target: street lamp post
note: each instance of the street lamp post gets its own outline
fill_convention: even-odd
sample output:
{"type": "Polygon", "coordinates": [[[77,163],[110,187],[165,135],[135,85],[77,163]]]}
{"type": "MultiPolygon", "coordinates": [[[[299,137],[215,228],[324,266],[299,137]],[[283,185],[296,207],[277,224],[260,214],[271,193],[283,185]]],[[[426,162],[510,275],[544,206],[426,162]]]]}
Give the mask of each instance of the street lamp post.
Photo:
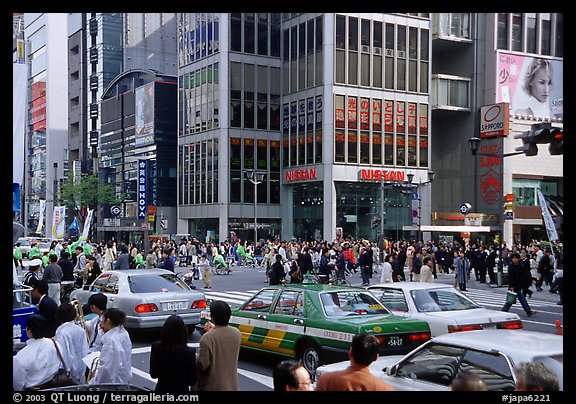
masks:
{"type": "Polygon", "coordinates": [[[246,175],[249,180],[253,183],[254,187],[254,247],[258,241],[257,234],[257,185],[263,182],[266,173],[262,171],[254,170],[245,170],[246,175]]]}
{"type": "Polygon", "coordinates": [[[498,258],[497,281],[497,286],[502,288],[503,266],[502,247],[504,235],[504,217],[502,213],[503,205],[503,195],[504,191],[503,187],[504,179],[504,174],[503,159],[515,155],[524,154],[524,151],[507,153],[479,153],[478,150],[482,139],[477,137],[473,137],[468,139],[470,151],[473,156],[479,155],[477,156],[495,157],[500,159],[499,168],[499,174],[501,189],[498,195],[498,239],[499,237],[498,246],[498,258]]]}

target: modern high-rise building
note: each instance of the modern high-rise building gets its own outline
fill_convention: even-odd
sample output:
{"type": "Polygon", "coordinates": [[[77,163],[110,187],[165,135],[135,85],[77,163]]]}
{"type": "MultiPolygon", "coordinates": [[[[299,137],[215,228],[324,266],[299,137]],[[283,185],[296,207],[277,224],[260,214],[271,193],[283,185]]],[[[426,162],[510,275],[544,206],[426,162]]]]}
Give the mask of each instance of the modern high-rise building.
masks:
{"type": "Polygon", "coordinates": [[[427,13],[406,14],[316,13],[295,14],[241,13],[221,14],[179,14],[179,219],[178,232],[223,240],[235,234],[243,239],[253,239],[255,222],[258,238],[314,238],[331,240],[341,236],[376,240],[378,229],[372,226],[373,219],[379,217],[381,206],[385,207],[385,235],[404,237],[430,218],[430,187],[426,185],[430,168],[430,19],[427,13]],[[415,188],[382,187],[383,183],[407,183],[412,176],[415,188]],[[254,185],[254,174],[261,175],[254,185]]]}
{"type": "Polygon", "coordinates": [[[437,174],[433,187],[432,218],[435,225],[461,225],[466,223],[491,227],[489,234],[474,234],[474,238],[490,240],[503,228],[503,240],[510,246],[514,240],[527,244],[533,239],[548,240],[548,234],[543,222],[538,192],[542,193],[554,218],[558,234],[562,238],[562,227],[564,184],[562,155],[551,155],[547,145],[540,145],[537,156],[511,155],[524,143],[515,137],[532,129],[534,124],[563,129],[563,15],[556,13],[432,13],[432,161],[437,174]],[[476,157],[471,154],[467,139],[473,137],[481,138],[480,148],[476,157]],[[466,218],[458,210],[461,203],[470,203],[472,209],[466,218]]]}
{"type": "Polygon", "coordinates": [[[39,230],[41,234],[52,238],[53,211],[62,180],[67,176],[68,164],[68,110],[65,106],[68,100],[67,41],[67,15],[60,13],[24,13],[24,24],[25,54],[29,70],[28,75],[28,109],[25,145],[25,226],[31,235],[39,230]]]}

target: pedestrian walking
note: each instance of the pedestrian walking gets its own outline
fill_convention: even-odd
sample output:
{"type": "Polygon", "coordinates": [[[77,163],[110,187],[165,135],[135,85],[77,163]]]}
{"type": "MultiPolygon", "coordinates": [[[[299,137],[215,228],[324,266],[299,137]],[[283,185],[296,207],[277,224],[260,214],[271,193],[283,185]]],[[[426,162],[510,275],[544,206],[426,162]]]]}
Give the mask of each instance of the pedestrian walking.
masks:
{"type": "Polygon", "coordinates": [[[434,280],[432,270],[430,266],[432,261],[430,256],[428,256],[423,259],[423,264],[420,271],[420,282],[427,282],[432,283],[434,280]]]}
{"type": "MultiPolygon", "coordinates": [[[[381,270],[380,279],[380,283],[388,283],[393,282],[394,278],[393,262],[395,259],[396,253],[391,253],[393,254],[388,254],[385,258],[385,262],[384,262],[381,270]]],[[[397,272],[395,276],[400,276],[397,272]]]]}
{"type": "Polygon", "coordinates": [[[551,256],[551,249],[546,248],[544,254],[538,263],[538,267],[537,271],[540,276],[536,284],[536,291],[543,291],[542,286],[544,282],[548,285],[550,285],[552,281],[553,273],[553,262],[551,256]]]}
{"type": "Polygon", "coordinates": [[[76,310],[72,304],[65,302],[59,306],[56,315],[61,324],[57,329],[55,333],[55,338],[61,347],[60,351],[64,360],[67,365],[72,377],[73,377],[79,382],[83,382],[86,367],[82,359],[88,354],[89,347],[85,330],[79,325],[75,323],[76,317],[76,310]]]}
{"type": "Polygon", "coordinates": [[[60,305],[61,281],[63,277],[63,273],[61,267],[57,264],[58,258],[55,253],[49,256],[49,263],[46,267],[43,275],[42,280],[48,284],[48,295],[55,301],[58,306],[60,305]]]}
{"type": "Polygon", "coordinates": [[[210,263],[208,262],[206,254],[202,254],[198,263],[197,267],[198,271],[202,274],[202,280],[204,283],[204,289],[211,289],[211,272],[210,263]]]}
{"type": "Polygon", "coordinates": [[[123,311],[115,308],[108,308],[102,315],[101,330],[105,332],[102,341],[102,347],[97,369],[93,377],[90,379],[89,384],[115,383],[116,384],[129,384],[132,377],[131,355],[132,349],[132,344],[129,335],[124,326],[126,315],[123,311]]]}
{"type": "Polygon", "coordinates": [[[197,380],[196,357],[196,349],[187,345],[188,341],[188,330],[182,318],[176,314],[172,314],[167,318],[162,327],[160,341],[154,342],[151,347],[150,364],[150,377],[158,379],[154,390],[157,392],[190,392],[195,385],[197,380]]]}
{"type": "Polygon", "coordinates": [[[199,353],[197,358],[198,380],[198,391],[239,391],[238,366],[238,359],[242,337],[241,333],[237,328],[229,326],[231,311],[229,304],[221,300],[215,300],[210,305],[210,319],[205,328],[205,334],[201,337],[199,345],[199,353]]]}
{"type": "Polygon", "coordinates": [[[13,358],[13,369],[12,378],[14,391],[32,390],[48,384],[61,366],[61,362],[54,344],[58,344],[46,336],[45,331],[48,326],[47,321],[42,315],[36,314],[28,317],[26,324],[26,333],[29,338],[25,347],[19,351],[13,358]]]}
{"type": "Polygon", "coordinates": [[[465,255],[464,251],[461,249],[458,251],[454,251],[455,281],[461,291],[466,291],[466,285],[467,281],[470,277],[471,265],[470,261],[465,255]]]}
{"type": "MultiPolygon", "coordinates": [[[[526,273],[519,263],[520,255],[517,253],[511,253],[511,261],[508,267],[508,282],[509,286],[508,290],[511,292],[516,293],[516,298],[520,303],[528,316],[533,316],[537,312],[531,309],[524,295],[524,290],[527,284],[531,284],[532,280],[531,277],[527,279],[526,273]]],[[[508,312],[514,301],[508,298],[502,309],[502,311],[508,312]]]]}

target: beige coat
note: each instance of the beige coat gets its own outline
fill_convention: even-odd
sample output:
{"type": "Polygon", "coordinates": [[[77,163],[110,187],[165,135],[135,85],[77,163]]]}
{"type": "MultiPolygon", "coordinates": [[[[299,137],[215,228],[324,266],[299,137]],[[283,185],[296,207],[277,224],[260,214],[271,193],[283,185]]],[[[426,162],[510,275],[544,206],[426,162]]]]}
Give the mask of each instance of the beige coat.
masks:
{"type": "Polygon", "coordinates": [[[237,369],[240,346],[242,338],[241,332],[237,328],[230,326],[216,326],[205,334],[200,338],[199,353],[197,360],[198,378],[197,391],[239,391],[239,382],[237,369]]]}

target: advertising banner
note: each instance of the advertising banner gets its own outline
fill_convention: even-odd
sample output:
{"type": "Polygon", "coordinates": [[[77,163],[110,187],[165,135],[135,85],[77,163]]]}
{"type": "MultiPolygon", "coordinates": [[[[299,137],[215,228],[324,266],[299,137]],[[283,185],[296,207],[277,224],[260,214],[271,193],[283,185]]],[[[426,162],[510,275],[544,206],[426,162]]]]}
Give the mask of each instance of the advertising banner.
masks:
{"type": "Polygon", "coordinates": [[[512,114],[548,118],[556,118],[563,119],[563,60],[528,56],[499,52],[497,64],[497,102],[510,102],[510,109],[512,114]]]}
{"type": "Polygon", "coordinates": [[[555,227],[554,222],[550,214],[547,203],[541,191],[538,191],[539,205],[540,203],[543,218],[548,236],[550,242],[558,240],[558,235],[555,227]]]}
{"type": "Polygon", "coordinates": [[[138,217],[139,220],[147,220],[147,205],[148,207],[147,198],[147,160],[138,160],[138,172],[137,195],[138,217]]]}
{"type": "Polygon", "coordinates": [[[38,223],[36,231],[36,233],[41,233],[43,229],[44,225],[44,219],[46,203],[46,200],[40,200],[39,216],[38,223]]]}
{"type": "Polygon", "coordinates": [[[81,238],[82,242],[85,242],[88,238],[90,226],[92,219],[93,213],[93,209],[90,209],[86,217],[85,221],[81,238]]]}
{"type": "Polygon", "coordinates": [[[154,133],[154,83],[149,83],[135,89],[135,135],[138,140],[138,146],[143,146],[154,142],[153,131],[154,133]]]}
{"type": "Polygon", "coordinates": [[[52,228],[52,239],[63,239],[65,235],[65,206],[54,206],[53,218],[52,223],[53,223],[52,228]]]}

